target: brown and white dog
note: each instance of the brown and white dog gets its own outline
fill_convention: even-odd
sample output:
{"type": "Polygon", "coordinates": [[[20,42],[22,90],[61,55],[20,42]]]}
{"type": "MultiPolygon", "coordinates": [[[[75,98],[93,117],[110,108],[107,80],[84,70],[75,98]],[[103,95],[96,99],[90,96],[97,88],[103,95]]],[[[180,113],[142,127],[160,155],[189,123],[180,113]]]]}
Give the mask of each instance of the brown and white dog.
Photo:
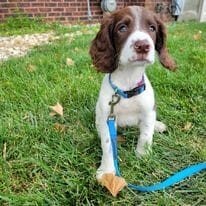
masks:
{"type": "Polygon", "coordinates": [[[175,64],[169,55],[166,46],[166,29],[161,20],[153,13],[142,7],[134,6],[130,6],[115,12],[103,19],[100,30],[93,41],[90,50],[90,54],[97,70],[108,74],[105,75],[101,88],[96,108],[96,126],[101,139],[101,145],[103,152],[101,164],[97,172],[97,179],[101,179],[102,175],[106,173],[115,173],[110,138],[107,124],[107,120],[110,110],[109,102],[111,101],[112,96],[115,92],[110,83],[108,78],[119,88],[123,91],[129,91],[136,87],[137,83],[144,78],[145,90],[141,94],[128,98],[121,98],[121,101],[115,106],[114,110],[117,126],[132,126],[137,125],[140,129],[140,135],[137,146],[137,155],[143,155],[147,151],[145,146],[150,147],[152,143],[154,129],[160,132],[164,131],[167,127],[162,123],[156,120],[156,116],[154,94],[153,89],[145,73],[145,69],[148,64],[153,64],[155,59],[155,49],[157,52],[161,63],[166,69],[175,70],[175,64]]]}

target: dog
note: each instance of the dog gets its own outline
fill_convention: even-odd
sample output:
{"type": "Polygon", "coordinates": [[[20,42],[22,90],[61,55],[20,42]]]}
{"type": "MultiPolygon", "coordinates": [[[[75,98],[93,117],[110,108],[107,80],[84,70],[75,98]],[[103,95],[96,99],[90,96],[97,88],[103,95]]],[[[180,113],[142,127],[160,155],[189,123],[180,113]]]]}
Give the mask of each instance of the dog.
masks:
{"type": "Polygon", "coordinates": [[[91,44],[90,53],[93,63],[97,70],[106,74],[103,80],[96,107],[96,126],[101,139],[102,155],[101,164],[97,171],[96,176],[99,181],[105,173],[115,173],[109,130],[107,124],[107,119],[110,113],[110,107],[109,103],[116,92],[121,98],[120,102],[114,106],[114,113],[116,117],[116,124],[121,127],[126,126],[139,126],[140,134],[137,145],[136,150],[138,156],[144,155],[151,148],[154,130],[162,132],[166,129],[165,124],[156,120],[156,114],[154,94],[152,86],[145,73],[146,66],[155,62],[155,50],[157,53],[161,64],[166,68],[172,71],[176,70],[176,64],[169,54],[166,46],[167,34],[165,26],[155,13],[149,11],[142,7],[136,6],[130,6],[117,11],[103,18],[100,29],[91,44]]]}

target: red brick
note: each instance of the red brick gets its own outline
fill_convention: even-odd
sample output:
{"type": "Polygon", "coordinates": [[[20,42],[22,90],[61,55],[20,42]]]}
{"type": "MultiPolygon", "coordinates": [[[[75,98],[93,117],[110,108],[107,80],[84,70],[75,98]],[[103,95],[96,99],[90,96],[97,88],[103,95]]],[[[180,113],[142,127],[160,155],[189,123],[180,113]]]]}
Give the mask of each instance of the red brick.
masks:
{"type": "Polygon", "coordinates": [[[77,8],[71,7],[69,8],[65,8],[65,11],[68,12],[72,12],[77,11],[77,8]]]}
{"type": "Polygon", "coordinates": [[[18,5],[15,3],[2,3],[4,4],[0,4],[2,6],[0,7],[7,8],[16,7],[18,5]]]}
{"type": "Polygon", "coordinates": [[[55,20],[60,21],[65,21],[67,19],[64,17],[56,17],[55,20]]]}
{"type": "Polygon", "coordinates": [[[48,16],[61,16],[61,13],[49,13],[48,16]]]}
{"type": "Polygon", "coordinates": [[[79,3],[70,3],[70,6],[74,7],[78,7],[82,5],[79,3]]]}
{"type": "Polygon", "coordinates": [[[44,7],[45,5],[45,3],[31,3],[31,7],[44,7]]]}
{"type": "Polygon", "coordinates": [[[52,8],[52,11],[57,12],[63,12],[64,10],[64,8],[60,8],[59,7],[55,8],[52,8]]]}
{"type": "Polygon", "coordinates": [[[70,7],[70,4],[68,3],[58,3],[58,7],[70,7]]]}
{"type": "Polygon", "coordinates": [[[45,6],[48,7],[56,7],[57,5],[57,3],[45,3],[45,6]]]}
{"type": "Polygon", "coordinates": [[[47,13],[34,13],[33,16],[36,17],[46,17],[47,15],[47,13]]]}
{"type": "Polygon", "coordinates": [[[36,8],[25,8],[23,9],[27,12],[36,13],[38,12],[38,9],[36,8]]]}
{"type": "Polygon", "coordinates": [[[65,12],[60,14],[63,16],[72,16],[72,12],[65,12]]]}
{"type": "Polygon", "coordinates": [[[9,11],[8,9],[3,8],[1,9],[0,7],[0,13],[3,14],[10,12],[9,11]]]}
{"type": "MultiPolygon", "coordinates": [[[[28,16],[32,18],[40,15],[46,21],[55,21],[55,20],[63,22],[76,22],[80,21],[88,23],[87,10],[87,4],[86,0],[0,0],[0,22],[7,16],[15,15],[16,10],[18,9],[28,16]]],[[[162,3],[166,6],[170,4],[171,0],[117,0],[117,8],[119,9],[131,5],[135,5],[144,6],[154,11],[156,3],[162,3]]],[[[90,0],[90,4],[92,15],[92,21],[95,22],[100,21],[104,15],[100,7],[100,0],[90,0]]],[[[165,9],[164,13],[161,13],[160,15],[162,19],[168,19],[169,16],[165,9]]]]}
{"type": "Polygon", "coordinates": [[[25,2],[23,3],[17,3],[17,6],[20,7],[30,7],[30,3],[29,2],[25,2]]]}
{"type": "Polygon", "coordinates": [[[10,17],[17,17],[19,15],[17,14],[5,14],[4,16],[5,18],[10,17]]]}
{"type": "Polygon", "coordinates": [[[82,16],[78,18],[81,20],[88,20],[88,17],[86,16],[82,16]]]}
{"type": "MultiPolygon", "coordinates": [[[[9,3],[13,2],[18,3],[20,1],[17,0],[6,0],[7,3],[9,1],[9,3]]],[[[23,0],[19,0],[21,1],[23,0]]]]}
{"type": "Polygon", "coordinates": [[[50,8],[39,8],[39,12],[47,12],[47,13],[51,12],[52,9],[50,8]]]}

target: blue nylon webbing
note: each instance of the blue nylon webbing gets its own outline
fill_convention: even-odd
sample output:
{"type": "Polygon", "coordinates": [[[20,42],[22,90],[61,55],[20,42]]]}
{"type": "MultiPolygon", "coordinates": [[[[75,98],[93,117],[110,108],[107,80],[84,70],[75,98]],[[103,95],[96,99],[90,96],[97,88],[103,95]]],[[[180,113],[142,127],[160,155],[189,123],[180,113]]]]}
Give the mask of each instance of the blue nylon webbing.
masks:
{"type": "MultiPolygon", "coordinates": [[[[176,173],[168,178],[162,182],[149,186],[140,186],[128,183],[128,187],[129,187],[134,190],[145,192],[149,192],[154,191],[161,190],[173,185],[174,184],[180,181],[197,173],[201,171],[206,169],[206,162],[202,162],[194,165],[192,165],[176,173]]],[[[112,145],[113,156],[116,173],[117,176],[121,176],[121,175],[118,164],[118,160],[117,143],[117,131],[115,125],[115,118],[110,118],[107,120],[107,124],[109,129],[110,137],[112,145]]]]}
{"type": "Polygon", "coordinates": [[[109,128],[111,143],[112,143],[112,147],[113,159],[116,172],[117,177],[118,176],[122,176],[121,175],[118,164],[118,159],[117,144],[117,131],[115,125],[115,120],[113,117],[112,119],[108,119],[107,123],[109,128]]]}
{"type": "Polygon", "coordinates": [[[145,91],[144,75],[143,77],[142,75],[142,79],[141,82],[140,82],[136,85],[138,85],[135,89],[134,87],[135,91],[132,90],[128,91],[124,91],[122,90],[113,83],[111,79],[111,74],[109,74],[109,83],[112,88],[113,88],[114,92],[124,98],[129,98],[134,96],[140,94],[145,91]]]}

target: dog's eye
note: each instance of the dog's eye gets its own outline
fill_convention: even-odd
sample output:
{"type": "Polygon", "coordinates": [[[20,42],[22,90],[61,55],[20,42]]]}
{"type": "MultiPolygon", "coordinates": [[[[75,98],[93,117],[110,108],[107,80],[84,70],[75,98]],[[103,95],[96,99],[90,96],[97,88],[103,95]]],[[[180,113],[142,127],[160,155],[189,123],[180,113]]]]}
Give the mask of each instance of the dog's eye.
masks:
{"type": "Polygon", "coordinates": [[[125,24],[121,24],[118,29],[118,31],[122,32],[126,32],[127,30],[127,26],[125,24]]]}
{"type": "Polygon", "coordinates": [[[154,25],[150,25],[149,28],[150,31],[152,32],[156,31],[156,29],[154,25]]]}

